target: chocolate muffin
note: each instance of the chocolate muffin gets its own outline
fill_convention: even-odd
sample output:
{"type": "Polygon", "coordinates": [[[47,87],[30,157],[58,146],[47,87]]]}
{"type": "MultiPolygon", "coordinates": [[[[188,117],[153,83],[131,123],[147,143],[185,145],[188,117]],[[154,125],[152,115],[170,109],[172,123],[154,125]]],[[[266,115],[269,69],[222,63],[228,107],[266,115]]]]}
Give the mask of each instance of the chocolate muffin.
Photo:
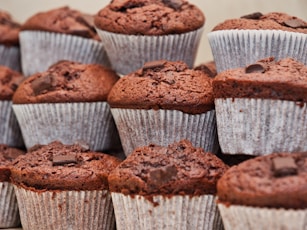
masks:
{"type": "Polygon", "coordinates": [[[165,228],[172,229],[179,226],[186,226],[187,229],[219,229],[222,224],[219,219],[215,204],[216,184],[218,180],[228,168],[221,160],[211,153],[207,152],[200,148],[195,148],[188,140],[182,140],[178,142],[165,147],[155,145],[143,146],[135,149],[115,170],[110,173],[108,179],[114,207],[118,229],[133,227],[140,230],[142,225],[152,226],[156,229],[160,229],[165,228]],[[127,202],[129,205],[129,210],[124,207],[127,202]]]}
{"type": "Polygon", "coordinates": [[[99,35],[104,42],[106,51],[108,54],[112,67],[120,74],[125,75],[142,67],[146,62],[164,59],[172,61],[176,61],[181,60],[186,62],[192,69],[194,62],[203,27],[205,23],[205,17],[202,11],[196,6],[187,1],[175,0],[139,0],[141,1],[127,0],[123,1],[119,0],[114,0],[98,12],[95,16],[94,24],[99,35]]]}
{"type": "Polygon", "coordinates": [[[1,205],[0,214],[0,228],[7,228],[18,227],[20,224],[20,220],[17,201],[14,190],[13,186],[10,182],[10,178],[12,162],[17,156],[24,154],[24,151],[16,148],[13,148],[3,144],[0,144],[0,201],[1,205]]]}
{"type": "Polygon", "coordinates": [[[307,43],[307,22],[297,17],[280,12],[272,12],[264,14],[257,12],[251,14],[245,15],[240,18],[228,19],[223,22],[216,25],[208,35],[209,41],[218,72],[226,70],[245,66],[253,63],[260,59],[261,59],[271,56],[278,60],[285,58],[291,57],[307,65],[306,47],[307,43]]]}
{"type": "Polygon", "coordinates": [[[18,88],[15,93],[13,99],[13,108],[19,122],[23,136],[27,149],[37,144],[47,144],[53,141],[58,140],[66,144],[72,144],[78,141],[86,142],[92,150],[99,151],[111,149],[120,148],[120,143],[116,128],[106,100],[109,92],[114,84],[119,78],[114,71],[106,67],[96,64],[85,64],[63,60],[51,66],[47,71],[35,74],[26,79],[18,88]]]}
{"type": "Polygon", "coordinates": [[[307,153],[275,153],[265,156],[263,156],[248,160],[236,166],[230,168],[219,180],[217,185],[218,193],[218,203],[226,230],[227,229],[246,229],[247,224],[252,229],[263,229],[269,226],[275,229],[304,229],[306,226],[307,192],[306,188],[307,174],[307,153]]]}
{"type": "Polygon", "coordinates": [[[220,73],[213,79],[213,91],[215,99],[215,104],[218,132],[220,146],[223,153],[232,154],[238,154],[261,155],[276,152],[288,152],[307,151],[306,138],[307,133],[305,129],[307,126],[307,66],[291,58],[283,59],[275,62],[274,58],[268,58],[259,61],[244,68],[240,68],[226,71],[220,73]],[[231,143],[228,138],[232,139],[231,143]]]}
{"type": "Polygon", "coordinates": [[[59,142],[53,142],[44,146],[37,146],[25,155],[15,159],[11,171],[11,180],[14,185],[19,206],[22,226],[27,229],[52,228],[58,229],[77,228],[81,226],[84,229],[114,229],[114,216],[107,178],[109,174],[121,161],[117,158],[101,153],[91,151],[85,145],[64,145],[59,142]],[[50,213],[54,213],[51,218],[50,213]]]}
{"type": "Polygon", "coordinates": [[[181,139],[189,139],[196,147],[202,147],[207,151],[216,153],[218,146],[215,121],[215,114],[212,87],[212,78],[205,73],[201,71],[191,69],[183,62],[173,62],[162,60],[147,63],[140,69],[128,75],[121,77],[111,90],[108,99],[115,122],[117,126],[125,154],[128,155],[137,147],[147,145],[152,143],[165,146],[181,139]]]}
{"type": "Polygon", "coordinates": [[[29,76],[39,72],[45,71],[51,65],[62,59],[85,63],[95,63],[109,66],[109,62],[99,37],[96,32],[93,22],[93,15],[86,14],[77,10],[65,6],[37,13],[28,18],[21,27],[20,38],[22,57],[22,61],[23,71],[26,76],[29,76]]]}

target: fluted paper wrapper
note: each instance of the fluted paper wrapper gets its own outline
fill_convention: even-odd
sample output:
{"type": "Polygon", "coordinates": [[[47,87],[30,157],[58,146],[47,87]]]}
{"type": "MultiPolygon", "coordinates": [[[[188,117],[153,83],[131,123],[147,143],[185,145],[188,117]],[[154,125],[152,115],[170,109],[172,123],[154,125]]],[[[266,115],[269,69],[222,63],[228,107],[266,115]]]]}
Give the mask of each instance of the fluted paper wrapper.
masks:
{"type": "Polygon", "coordinates": [[[109,66],[109,61],[102,43],[95,40],[66,34],[46,32],[47,31],[21,31],[19,37],[20,41],[22,70],[25,76],[29,76],[36,73],[45,71],[53,64],[61,60],[66,60],[75,61],[87,64],[90,63],[95,63],[109,66]]]}
{"type": "Polygon", "coordinates": [[[264,155],[276,152],[302,152],[307,151],[307,103],[278,100],[265,99],[235,98],[228,98],[226,99],[215,99],[215,105],[217,124],[219,142],[223,153],[234,154],[264,155]]]}
{"type": "Polygon", "coordinates": [[[196,114],[196,115],[184,113],[176,110],[154,110],[132,109],[110,108],[116,124],[124,151],[127,156],[136,148],[142,146],[146,146],[150,144],[155,144],[163,146],[167,146],[172,143],[185,139],[189,140],[196,147],[202,147],[205,151],[217,153],[219,147],[217,137],[215,111],[213,110],[200,114],[196,114]]]}
{"type": "Polygon", "coordinates": [[[180,230],[193,230],[191,229],[218,230],[223,229],[223,225],[215,200],[215,196],[211,195],[191,196],[187,195],[183,196],[178,195],[174,195],[170,197],[166,197],[159,195],[153,196],[153,200],[151,201],[139,195],[127,195],[111,192],[116,221],[117,230],[135,230],[158,229],[171,230],[175,229],[180,230]]]}
{"type": "Polygon", "coordinates": [[[266,208],[252,207],[236,205],[225,206],[224,204],[219,203],[218,206],[224,225],[225,230],[265,230],[269,229],[280,230],[306,230],[307,218],[307,209],[301,210],[290,210],[282,209],[266,208]]]}
{"type": "Polygon", "coordinates": [[[8,67],[16,71],[21,72],[21,59],[20,48],[17,46],[10,46],[0,45],[0,65],[3,65],[8,67]]]}
{"type": "Polygon", "coordinates": [[[119,34],[101,30],[96,28],[98,34],[101,38],[113,69],[119,73],[124,75],[134,71],[142,67],[145,62],[163,59],[173,61],[178,61],[178,60],[186,62],[191,69],[193,67],[203,30],[203,27],[197,30],[180,34],[162,35],[158,36],[140,35],[131,35],[119,34]]]}
{"type": "Polygon", "coordinates": [[[0,228],[8,228],[17,227],[20,225],[20,221],[18,207],[17,200],[15,194],[14,188],[12,184],[8,182],[0,182],[0,228]]]}
{"type": "Polygon", "coordinates": [[[90,149],[94,151],[103,151],[120,145],[120,142],[116,127],[107,102],[88,102],[81,103],[52,103],[30,104],[13,104],[13,108],[20,126],[27,150],[38,143],[44,145],[56,140],[60,141],[64,144],[73,144],[80,141],[85,142],[89,145],[90,149]]]}
{"type": "Polygon", "coordinates": [[[102,191],[43,191],[37,192],[14,185],[18,202],[20,213],[21,223],[24,230],[37,230],[42,229],[47,230],[51,230],[55,229],[60,230],[74,229],[101,230],[113,230],[115,225],[115,220],[113,207],[110,193],[106,190],[102,191]]]}
{"type": "Polygon", "coordinates": [[[8,146],[19,148],[23,148],[24,144],[19,125],[18,123],[15,115],[12,108],[12,102],[10,101],[0,101],[0,116],[1,120],[0,125],[0,143],[3,144],[10,145],[8,146]]]}
{"type": "Polygon", "coordinates": [[[275,30],[223,30],[219,31],[214,31],[207,34],[218,73],[228,69],[244,67],[261,59],[269,57],[275,57],[275,60],[291,57],[307,65],[307,57],[306,53],[307,47],[307,34],[275,30]]]}

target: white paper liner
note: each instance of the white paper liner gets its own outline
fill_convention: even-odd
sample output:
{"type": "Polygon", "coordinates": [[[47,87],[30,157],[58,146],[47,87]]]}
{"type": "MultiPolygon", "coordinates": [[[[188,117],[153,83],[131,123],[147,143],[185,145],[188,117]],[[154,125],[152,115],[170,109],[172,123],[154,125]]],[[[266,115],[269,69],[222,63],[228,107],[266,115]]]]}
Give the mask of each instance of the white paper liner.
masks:
{"type": "Polygon", "coordinates": [[[98,151],[103,151],[120,145],[119,139],[115,124],[113,119],[107,102],[87,102],[81,103],[52,103],[30,104],[13,104],[13,108],[20,126],[26,147],[28,149],[34,145],[39,144],[47,144],[53,141],[58,140],[65,144],[72,144],[81,141],[86,142],[89,146],[91,150],[98,151]]]}
{"type": "Polygon", "coordinates": [[[225,230],[266,230],[264,229],[273,230],[306,230],[307,222],[307,209],[301,210],[288,210],[284,209],[264,208],[243,206],[239,205],[235,205],[225,206],[224,204],[218,203],[218,207],[223,221],[225,230]]]}
{"type": "Polygon", "coordinates": [[[17,200],[15,195],[14,188],[12,184],[8,182],[0,182],[0,228],[8,228],[17,227],[20,225],[20,221],[18,207],[17,200]]]}
{"type": "Polygon", "coordinates": [[[211,195],[194,196],[192,197],[188,195],[183,196],[177,195],[168,198],[160,195],[153,196],[153,202],[139,195],[125,195],[118,193],[111,192],[116,221],[117,230],[135,230],[158,229],[171,230],[175,229],[180,230],[204,229],[208,230],[212,229],[216,230],[223,229],[223,225],[215,200],[215,196],[211,195]]]}
{"type": "Polygon", "coordinates": [[[307,47],[307,34],[284,31],[276,30],[223,30],[219,31],[214,31],[207,34],[218,73],[228,69],[243,67],[256,62],[257,60],[273,56],[277,60],[284,58],[291,57],[307,65],[307,57],[306,53],[307,47]]]}
{"type": "Polygon", "coordinates": [[[102,43],[92,39],[87,39],[82,37],[65,34],[40,31],[21,31],[19,35],[20,43],[21,55],[22,69],[25,76],[29,76],[35,73],[46,71],[48,67],[60,60],[68,60],[75,61],[87,64],[88,63],[95,63],[109,66],[110,64],[102,43]]]}
{"type": "Polygon", "coordinates": [[[21,72],[21,61],[20,48],[17,46],[10,46],[0,45],[0,65],[8,66],[10,68],[16,71],[21,72]]]}
{"type": "Polygon", "coordinates": [[[8,100],[3,100],[5,101],[0,101],[0,143],[8,145],[12,147],[20,148],[24,147],[24,144],[19,125],[16,118],[12,108],[12,102],[8,100]]]}
{"type": "Polygon", "coordinates": [[[99,230],[97,229],[113,230],[115,225],[115,220],[113,207],[110,193],[107,190],[101,191],[41,191],[37,192],[14,185],[15,190],[20,212],[21,223],[24,230],[37,230],[41,229],[48,230],[54,229],[61,230],[74,229],[99,230]]]}
{"type": "Polygon", "coordinates": [[[167,146],[173,142],[177,142],[183,139],[188,139],[196,147],[202,147],[206,151],[216,153],[219,148],[217,136],[215,111],[213,110],[200,114],[189,114],[174,110],[155,110],[133,109],[110,108],[115,121],[120,137],[124,152],[128,157],[136,147],[145,146],[151,144],[155,144],[163,146],[167,146]]]}
{"type": "Polygon", "coordinates": [[[289,101],[265,99],[226,98],[228,99],[215,99],[215,105],[217,124],[219,142],[223,153],[232,154],[265,155],[275,152],[300,152],[307,151],[307,104],[289,101]]]}
{"type": "Polygon", "coordinates": [[[120,74],[124,75],[134,71],[142,67],[145,62],[163,59],[172,61],[176,61],[180,60],[186,62],[192,69],[196,57],[197,51],[203,30],[203,26],[197,30],[181,34],[163,35],[157,36],[135,35],[131,35],[119,34],[101,30],[96,28],[97,33],[100,36],[110,60],[113,69],[115,69],[120,74]]]}

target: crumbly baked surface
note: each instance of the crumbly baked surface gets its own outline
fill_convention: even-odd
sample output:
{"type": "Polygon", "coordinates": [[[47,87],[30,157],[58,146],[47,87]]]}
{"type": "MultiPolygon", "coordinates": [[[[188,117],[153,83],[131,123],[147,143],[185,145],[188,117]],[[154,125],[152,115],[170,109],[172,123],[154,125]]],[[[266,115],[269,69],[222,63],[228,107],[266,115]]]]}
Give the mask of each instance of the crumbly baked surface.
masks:
{"type": "Polygon", "coordinates": [[[5,66],[1,66],[0,64],[0,100],[12,100],[13,95],[16,90],[18,86],[25,78],[22,74],[11,69],[5,66]]]}
{"type": "Polygon", "coordinates": [[[185,63],[179,61],[175,62],[161,60],[147,63],[143,67],[143,68],[121,78],[113,87],[108,97],[108,101],[111,107],[119,108],[142,109],[163,109],[178,110],[186,113],[197,114],[205,112],[213,109],[214,105],[212,87],[212,78],[202,71],[198,70],[189,69],[185,63]]]}
{"type": "Polygon", "coordinates": [[[264,14],[257,12],[249,15],[245,15],[240,18],[232,19],[225,20],[224,22],[220,23],[214,27],[212,31],[225,30],[241,29],[262,30],[280,30],[292,32],[307,33],[307,22],[301,19],[294,16],[289,15],[285,13],[277,12],[272,12],[264,14]]]}
{"type": "Polygon", "coordinates": [[[303,102],[307,102],[307,66],[291,58],[287,58],[275,62],[273,58],[267,58],[259,61],[246,67],[223,71],[216,76],[213,81],[213,90],[215,98],[253,98],[274,99],[294,101],[303,102]]]}
{"type": "Polygon", "coordinates": [[[202,11],[197,7],[183,0],[113,0],[113,1],[97,13],[94,21],[97,28],[103,30],[116,33],[134,35],[155,35],[178,34],[195,30],[203,26],[205,22],[205,17],[202,11]]]}
{"type": "Polygon", "coordinates": [[[17,89],[13,97],[13,103],[17,104],[36,103],[53,103],[76,102],[85,102],[106,101],[108,94],[112,87],[119,78],[119,76],[112,70],[101,65],[95,64],[84,64],[76,62],[66,61],[61,61],[51,66],[46,72],[34,74],[21,83],[17,89]]]}
{"type": "Polygon", "coordinates": [[[37,13],[32,16],[25,21],[20,30],[25,30],[44,31],[75,35],[78,36],[91,39],[100,40],[98,36],[94,27],[94,16],[83,13],[77,10],[72,9],[67,6],[37,13]]]}
{"type": "Polygon", "coordinates": [[[108,183],[107,178],[109,174],[120,162],[120,160],[112,156],[105,154],[96,152],[92,152],[85,146],[77,144],[73,145],[64,145],[59,142],[53,142],[47,145],[35,147],[26,154],[15,159],[11,171],[11,179],[14,184],[36,191],[41,190],[95,190],[108,189],[108,183]]]}
{"type": "Polygon", "coordinates": [[[7,12],[2,10],[0,10],[0,44],[8,46],[18,46],[19,44],[19,33],[21,25],[13,19],[11,15],[7,12]]]}
{"type": "Polygon", "coordinates": [[[188,140],[183,140],[177,143],[174,143],[166,147],[151,145],[138,148],[121,163],[115,170],[111,172],[108,178],[110,187],[110,191],[126,194],[153,195],[192,195],[215,194],[217,181],[228,168],[221,160],[211,153],[204,152],[202,148],[195,148],[188,140]]]}
{"type": "Polygon", "coordinates": [[[255,159],[248,160],[236,166],[231,167],[221,178],[218,182],[217,186],[219,203],[220,202],[230,205],[242,205],[260,207],[296,209],[306,209],[307,205],[307,191],[306,187],[307,177],[307,153],[275,153],[269,155],[253,158],[255,159]]]}

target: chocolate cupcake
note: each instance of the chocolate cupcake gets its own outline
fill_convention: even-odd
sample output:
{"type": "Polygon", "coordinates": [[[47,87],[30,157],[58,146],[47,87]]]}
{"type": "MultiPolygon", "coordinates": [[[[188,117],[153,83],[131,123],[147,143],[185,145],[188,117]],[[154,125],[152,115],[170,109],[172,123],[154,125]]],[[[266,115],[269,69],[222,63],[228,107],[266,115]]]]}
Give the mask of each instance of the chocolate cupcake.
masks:
{"type": "Polygon", "coordinates": [[[114,0],[96,14],[94,22],[98,33],[101,38],[110,59],[113,68],[120,74],[125,75],[142,67],[146,62],[163,59],[174,61],[180,60],[186,62],[191,69],[194,64],[195,57],[202,33],[205,21],[205,17],[202,11],[194,5],[186,1],[143,0],[139,1],[125,0],[126,1],[114,0]]]}
{"type": "Polygon", "coordinates": [[[219,214],[215,203],[216,185],[218,180],[228,168],[223,162],[212,153],[206,152],[202,149],[193,147],[189,141],[185,140],[179,142],[173,143],[166,147],[152,145],[140,147],[136,149],[114,170],[110,174],[108,178],[116,219],[117,229],[144,229],[148,225],[152,229],[220,229],[223,228],[219,214]]]}
{"type": "Polygon", "coordinates": [[[49,66],[63,59],[84,63],[95,63],[109,66],[109,62],[103,46],[95,30],[93,22],[93,16],[81,12],[70,8],[67,6],[36,13],[25,21],[21,28],[20,37],[20,41],[22,56],[22,63],[23,71],[26,76],[32,75],[38,72],[46,71],[49,66]]]}
{"type": "Polygon", "coordinates": [[[44,146],[37,146],[25,155],[17,158],[13,163],[11,171],[11,179],[15,189],[20,212],[21,222],[24,229],[92,229],[114,229],[114,214],[107,178],[109,174],[120,162],[117,158],[101,153],[91,151],[83,146],[77,145],[64,145],[59,142],[53,142],[44,146]]]}

